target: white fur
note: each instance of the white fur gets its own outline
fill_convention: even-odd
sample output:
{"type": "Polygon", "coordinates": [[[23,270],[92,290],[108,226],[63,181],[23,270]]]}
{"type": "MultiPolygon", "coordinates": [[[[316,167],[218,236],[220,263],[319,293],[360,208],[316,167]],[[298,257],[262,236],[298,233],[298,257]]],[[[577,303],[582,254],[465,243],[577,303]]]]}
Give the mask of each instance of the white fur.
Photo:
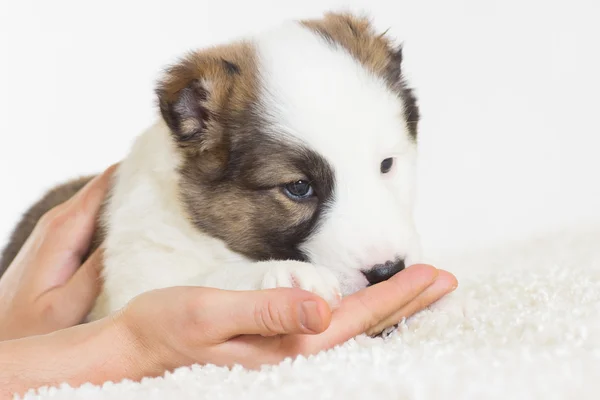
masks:
{"type": "Polygon", "coordinates": [[[359,270],[400,257],[413,264],[419,256],[418,240],[412,217],[416,147],[410,140],[404,120],[402,102],[390,91],[382,80],[369,73],[342,49],[333,49],[312,32],[295,23],[288,23],[255,39],[263,88],[261,98],[272,119],[273,132],[291,141],[298,141],[320,154],[333,166],[336,185],[334,203],[321,221],[320,229],[301,247],[314,264],[286,261],[271,261],[255,263],[228,249],[223,242],[200,232],[188,221],[177,197],[178,176],[176,169],[180,162],[165,123],[158,122],[138,139],[130,154],[120,167],[114,192],[107,210],[107,234],[105,245],[104,291],[91,315],[95,319],[120,308],[136,295],[155,288],[177,285],[195,285],[244,290],[297,285],[317,293],[333,304],[340,293],[347,294],[366,286],[367,281],[359,270]],[[381,175],[380,162],[387,157],[396,157],[392,172],[381,175]]]}
{"type": "Polygon", "coordinates": [[[272,117],[273,132],[284,133],[315,150],[331,164],[335,172],[335,199],[320,228],[301,248],[314,263],[332,268],[342,283],[342,291],[346,294],[364,287],[366,280],[360,271],[398,257],[406,259],[408,265],[415,263],[420,259],[419,242],[413,220],[413,205],[416,146],[410,139],[403,112],[404,106],[399,98],[388,89],[383,79],[368,72],[342,48],[334,50],[318,36],[296,24],[290,24],[274,32],[268,32],[260,38],[258,45],[264,84],[263,98],[272,117]],[[383,176],[380,171],[380,162],[389,157],[395,157],[393,170],[383,176]]]}

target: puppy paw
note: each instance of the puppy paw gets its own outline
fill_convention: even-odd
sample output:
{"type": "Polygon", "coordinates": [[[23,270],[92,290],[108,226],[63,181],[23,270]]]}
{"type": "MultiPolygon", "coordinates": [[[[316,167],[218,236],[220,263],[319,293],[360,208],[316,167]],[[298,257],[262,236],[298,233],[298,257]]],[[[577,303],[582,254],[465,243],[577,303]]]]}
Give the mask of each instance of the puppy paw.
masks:
{"type": "Polygon", "coordinates": [[[316,266],[309,263],[294,261],[278,261],[273,263],[273,266],[266,273],[262,281],[261,288],[266,289],[281,287],[295,287],[315,293],[327,301],[332,309],[338,308],[341,300],[341,293],[339,281],[327,268],[316,266]]]}

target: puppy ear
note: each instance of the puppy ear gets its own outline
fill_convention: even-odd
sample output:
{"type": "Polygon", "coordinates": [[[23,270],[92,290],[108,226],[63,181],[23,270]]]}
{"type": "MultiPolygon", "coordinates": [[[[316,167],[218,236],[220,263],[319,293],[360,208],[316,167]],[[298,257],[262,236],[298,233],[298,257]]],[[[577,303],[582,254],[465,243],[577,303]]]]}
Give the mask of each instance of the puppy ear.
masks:
{"type": "Polygon", "coordinates": [[[199,140],[206,129],[207,122],[209,118],[209,112],[205,105],[208,94],[206,89],[199,79],[194,79],[189,82],[187,86],[174,93],[170,94],[163,88],[157,89],[160,110],[163,118],[173,134],[176,140],[180,142],[185,142],[193,140],[199,140]]]}
{"type": "Polygon", "coordinates": [[[214,105],[211,105],[211,81],[206,75],[206,63],[193,58],[189,57],[166,71],[164,79],[159,82],[156,89],[156,93],[161,114],[165,122],[169,128],[175,141],[182,147],[193,146],[201,150],[207,150],[214,146],[218,135],[215,131],[214,110],[214,105]]]}

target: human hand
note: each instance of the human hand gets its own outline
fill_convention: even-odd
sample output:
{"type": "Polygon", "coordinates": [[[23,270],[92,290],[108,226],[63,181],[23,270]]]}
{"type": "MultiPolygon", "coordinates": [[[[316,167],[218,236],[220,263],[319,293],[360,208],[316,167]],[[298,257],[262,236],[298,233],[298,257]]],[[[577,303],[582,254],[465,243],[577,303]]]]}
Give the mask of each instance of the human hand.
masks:
{"type": "Polygon", "coordinates": [[[130,358],[135,364],[129,371],[145,371],[139,376],[162,375],[164,371],[195,363],[228,366],[239,364],[249,368],[257,368],[264,364],[275,364],[287,357],[314,354],[333,347],[361,333],[375,334],[435,302],[458,286],[456,278],[448,272],[426,265],[414,265],[397,274],[389,280],[367,288],[343,299],[339,308],[332,312],[326,302],[315,294],[298,289],[283,288],[258,291],[231,291],[194,287],[173,287],[151,291],[138,296],[113,318],[130,348],[136,348],[136,355],[130,358]]]}
{"type": "Polygon", "coordinates": [[[376,333],[434,302],[456,286],[456,279],[450,274],[426,265],[415,265],[406,269],[387,281],[371,286],[343,299],[340,307],[332,313],[324,299],[313,293],[294,288],[241,292],[195,287],[172,287],[144,293],[135,298],[121,311],[102,319],[44,335],[0,342],[0,398],[11,398],[14,393],[24,393],[27,389],[44,385],[55,386],[63,382],[76,386],[89,382],[93,384],[162,375],[165,371],[196,363],[229,366],[240,364],[249,368],[257,368],[264,364],[275,364],[287,357],[313,354],[332,347],[362,333],[376,333]]]}
{"type": "Polygon", "coordinates": [[[0,340],[14,339],[31,335],[44,334],[75,325],[81,322],[90,310],[100,290],[99,269],[101,262],[101,252],[97,250],[82,264],[81,259],[87,254],[95,227],[96,215],[101,205],[109,186],[110,177],[117,166],[112,166],[101,175],[94,178],[72,198],[48,211],[39,221],[31,234],[0,280],[0,340]]]}

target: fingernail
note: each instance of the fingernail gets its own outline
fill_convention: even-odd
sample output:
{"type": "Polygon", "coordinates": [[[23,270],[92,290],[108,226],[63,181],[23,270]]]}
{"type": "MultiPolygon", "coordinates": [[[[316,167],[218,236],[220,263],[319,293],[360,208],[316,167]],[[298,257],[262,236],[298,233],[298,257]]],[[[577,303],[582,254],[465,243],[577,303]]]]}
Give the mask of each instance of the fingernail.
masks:
{"type": "Polygon", "coordinates": [[[455,278],[446,274],[443,274],[437,278],[433,284],[434,290],[441,291],[439,292],[449,293],[453,291],[457,288],[457,282],[455,278]]]}
{"type": "Polygon", "coordinates": [[[301,323],[304,328],[312,332],[316,333],[321,331],[322,322],[320,315],[318,311],[318,306],[317,302],[313,301],[305,301],[299,305],[298,315],[301,323]]]}

